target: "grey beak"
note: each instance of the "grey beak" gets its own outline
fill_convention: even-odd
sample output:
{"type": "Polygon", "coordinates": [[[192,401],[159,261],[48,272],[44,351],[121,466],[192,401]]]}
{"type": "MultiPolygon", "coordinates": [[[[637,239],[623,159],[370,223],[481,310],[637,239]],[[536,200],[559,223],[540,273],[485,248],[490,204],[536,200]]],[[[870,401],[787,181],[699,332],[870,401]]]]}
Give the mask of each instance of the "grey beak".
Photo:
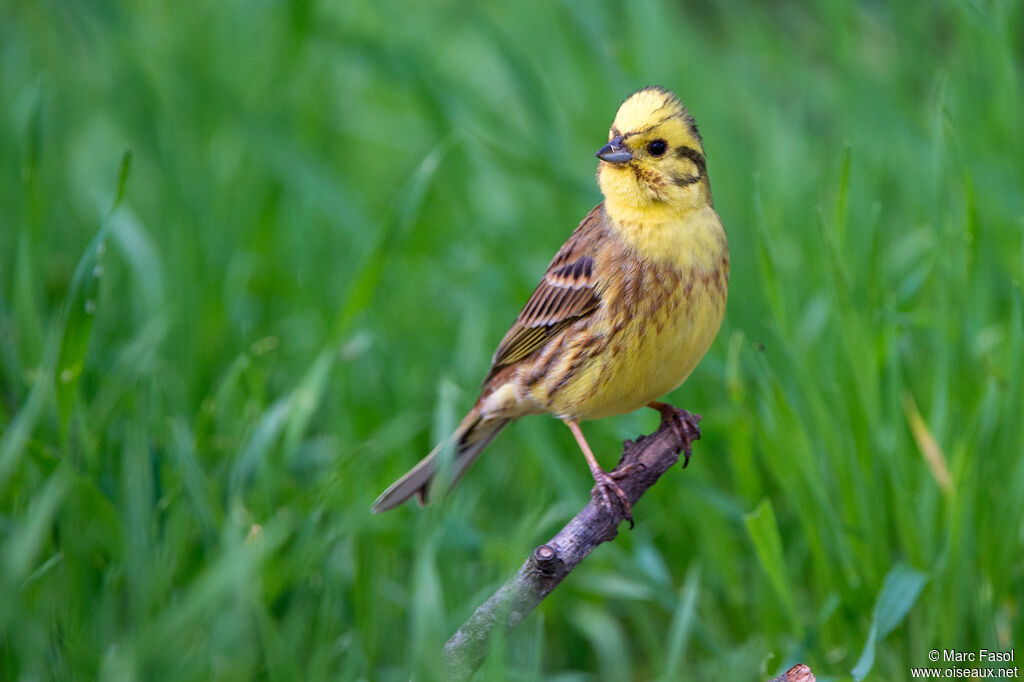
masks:
{"type": "Polygon", "coordinates": [[[624,163],[633,159],[633,155],[625,144],[621,136],[617,136],[610,141],[595,154],[597,158],[610,163],[624,163]]]}

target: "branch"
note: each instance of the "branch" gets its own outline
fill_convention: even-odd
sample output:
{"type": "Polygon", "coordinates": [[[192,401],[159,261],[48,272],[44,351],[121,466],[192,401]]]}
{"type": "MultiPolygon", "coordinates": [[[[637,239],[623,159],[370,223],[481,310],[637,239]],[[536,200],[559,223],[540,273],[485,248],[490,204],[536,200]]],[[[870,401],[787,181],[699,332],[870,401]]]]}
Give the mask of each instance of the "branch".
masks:
{"type": "MultiPolygon", "coordinates": [[[[448,641],[443,649],[447,680],[468,680],[485,658],[491,636],[497,632],[505,635],[522,622],[561,581],[601,543],[614,539],[623,517],[607,510],[595,489],[590,501],[567,525],[545,544],[538,546],[515,575],[482,604],[448,641]]],[[[624,444],[622,457],[612,474],[632,505],[677,461],[682,451],[689,461],[691,443],[700,437],[698,424],[701,417],[663,404],[661,426],[655,433],[624,444]]]]}
{"type": "Polygon", "coordinates": [[[816,679],[812,673],[811,669],[806,665],[802,664],[798,664],[787,671],[787,672],[769,682],[815,682],[816,679]]]}

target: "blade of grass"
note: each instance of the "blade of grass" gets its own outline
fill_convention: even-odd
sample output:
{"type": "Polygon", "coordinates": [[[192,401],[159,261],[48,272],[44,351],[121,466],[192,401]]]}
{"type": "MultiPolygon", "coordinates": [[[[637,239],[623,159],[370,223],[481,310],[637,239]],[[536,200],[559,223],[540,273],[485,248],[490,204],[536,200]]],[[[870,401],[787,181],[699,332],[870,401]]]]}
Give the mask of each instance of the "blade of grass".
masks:
{"type": "Polygon", "coordinates": [[[696,621],[696,605],[701,583],[701,572],[698,564],[694,564],[688,569],[685,581],[679,596],[678,603],[668,633],[668,652],[664,672],[660,679],[667,681],[680,679],[682,662],[686,654],[686,649],[696,621]]]}
{"type": "Polygon", "coordinates": [[[386,263],[390,255],[415,222],[421,209],[432,180],[445,156],[458,141],[459,137],[453,133],[444,139],[426,155],[397,193],[394,215],[387,220],[386,228],[380,231],[378,239],[355,274],[350,279],[350,284],[345,296],[345,302],[339,311],[334,324],[334,339],[342,339],[346,337],[352,322],[358,314],[369,306],[383,276],[386,263]]]}
{"type": "Polygon", "coordinates": [[[121,159],[114,199],[97,232],[79,260],[74,272],[61,313],[63,331],[57,364],[57,399],[61,417],[62,429],[66,432],[77,388],[80,380],[94,319],[99,280],[103,272],[102,258],[106,248],[106,237],[111,224],[111,218],[122,201],[131,165],[131,152],[126,150],[121,159]]]}
{"type": "Polygon", "coordinates": [[[773,506],[769,498],[765,498],[755,509],[743,517],[757,556],[777,596],[781,602],[790,621],[794,636],[803,637],[803,628],[795,606],[795,601],[787,577],[781,538],[779,533],[773,506]]]}
{"type": "Polygon", "coordinates": [[[29,571],[44,542],[45,535],[50,531],[53,520],[70,485],[71,479],[65,467],[59,467],[48,478],[46,483],[32,501],[23,517],[19,519],[15,530],[4,543],[3,552],[3,563],[6,574],[11,584],[18,584],[29,571]]]}
{"type": "Polygon", "coordinates": [[[895,565],[886,576],[872,612],[872,617],[867,640],[860,656],[851,673],[854,679],[859,682],[870,672],[874,665],[877,644],[883,640],[904,618],[914,604],[928,580],[925,574],[905,565],[895,565]]]}
{"type": "Polygon", "coordinates": [[[329,346],[321,351],[296,387],[286,396],[276,401],[266,410],[232,466],[230,475],[229,490],[232,496],[239,495],[248,484],[251,478],[281,434],[285,432],[285,450],[293,453],[301,434],[308,424],[310,417],[322,398],[330,370],[337,358],[337,351],[329,346]]]}

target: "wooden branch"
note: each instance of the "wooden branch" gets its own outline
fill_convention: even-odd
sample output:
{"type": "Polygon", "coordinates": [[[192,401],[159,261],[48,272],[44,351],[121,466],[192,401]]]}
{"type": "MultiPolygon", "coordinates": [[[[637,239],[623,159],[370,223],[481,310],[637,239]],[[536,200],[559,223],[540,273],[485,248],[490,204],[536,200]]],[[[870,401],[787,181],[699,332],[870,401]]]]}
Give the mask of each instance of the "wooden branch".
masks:
{"type": "MultiPolygon", "coordinates": [[[[448,641],[444,648],[445,680],[468,680],[484,660],[492,636],[504,636],[524,620],[559,583],[601,543],[614,539],[623,516],[611,513],[602,503],[601,496],[595,489],[588,504],[560,531],[548,542],[536,548],[515,575],[482,604],[448,641]]],[[[701,417],[663,404],[661,426],[655,433],[624,444],[622,457],[612,474],[632,505],[685,453],[684,467],[690,456],[690,444],[701,436],[698,424],[701,417]]]]}
{"type": "Polygon", "coordinates": [[[802,664],[798,664],[787,671],[787,672],[769,682],[815,682],[816,679],[812,673],[811,669],[806,665],[802,664]]]}

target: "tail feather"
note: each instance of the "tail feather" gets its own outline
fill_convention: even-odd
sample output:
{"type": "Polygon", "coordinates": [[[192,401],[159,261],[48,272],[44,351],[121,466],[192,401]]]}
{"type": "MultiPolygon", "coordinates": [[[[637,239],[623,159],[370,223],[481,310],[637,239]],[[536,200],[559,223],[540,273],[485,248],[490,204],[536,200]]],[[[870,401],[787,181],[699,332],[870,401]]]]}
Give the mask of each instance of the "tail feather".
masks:
{"type": "Polygon", "coordinates": [[[454,487],[461,479],[469,467],[505,426],[510,422],[506,419],[485,420],[473,411],[466,417],[452,436],[438,446],[418,463],[411,470],[382,493],[373,504],[371,511],[377,513],[389,510],[401,504],[416,494],[420,504],[427,504],[432,480],[441,467],[443,452],[454,443],[455,451],[451,467],[451,481],[448,490],[454,487]]]}

